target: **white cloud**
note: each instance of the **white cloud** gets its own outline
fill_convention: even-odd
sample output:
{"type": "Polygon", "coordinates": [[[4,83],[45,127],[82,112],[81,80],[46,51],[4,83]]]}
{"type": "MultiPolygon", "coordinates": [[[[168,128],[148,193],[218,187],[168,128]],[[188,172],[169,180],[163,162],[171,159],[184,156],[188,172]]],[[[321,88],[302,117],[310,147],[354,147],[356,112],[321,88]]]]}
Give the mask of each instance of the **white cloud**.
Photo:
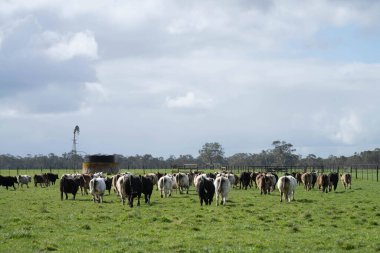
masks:
{"type": "Polygon", "coordinates": [[[172,108],[208,108],[212,106],[213,102],[212,98],[207,98],[200,96],[195,95],[193,92],[187,92],[186,95],[173,98],[169,97],[166,98],[166,103],[167,107],[172,108]]]}
{"type": "MultiPolygon", "coordinates": [[[[54,60],[63,61],[71,59],[75,57],[85,57],[91,59],[98,59],[98,45],[95,38],[91,32],[86,31],[84,32],[79,32],[74,34],[63,36],[56,42],[49,47],[45,51],[48,56],[54,60]]],[[[53,33],[46,33],[46,37],[52,40],[56,40],[59,36],[53,33]]]]}
{"type": "Polygon", "coordinates": [[[339,123],[337,127],[338,128],[336,133],[334,134],[333,138],[338,141],[344,144],[355,144],[363,130],[363,127],[361,122],[357,115],[353,113],[348,114],[350,115],[345,116],[339,120],[339,123]]]}

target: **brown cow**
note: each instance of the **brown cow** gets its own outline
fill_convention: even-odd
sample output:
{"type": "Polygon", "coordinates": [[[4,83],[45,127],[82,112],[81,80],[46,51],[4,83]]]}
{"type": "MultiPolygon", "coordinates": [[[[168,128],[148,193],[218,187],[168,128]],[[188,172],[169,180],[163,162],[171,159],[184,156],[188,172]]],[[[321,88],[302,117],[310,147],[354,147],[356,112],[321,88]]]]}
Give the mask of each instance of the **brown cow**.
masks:
{"type": "Polygon", "coordinates": [[[329,181],[329,177],[325,174],[322,174],[317,177],[317,181],[318,189],[319,189],[323,188],[322,189],[323,192],[328,193],[329,183],[330,185],[329,181]]]}
{"type": "Polygon", "coordinates": [[[307,172],[303,174],[302,173],[301,179],[304,185],[304,187],[307,191],[311,190],[312,186],[312,174],[308,172],[307,172]]]}
{"type": "Polygon", "coordinates": [[[270,193],[271,181],[272,180],[268,177],[267,177],[265,173],[260,173],[262,174],[257,175],[256,179],[256,183],[261,192],[261,194],[265,194],[270,193]]]}
{"type": "Polygon", "coordinates": [[[346,190],[349,186],[349,189],[351,189],[351,175],[348,173],[343,173],[345,174],[341,175],[341,179],[342,183],[346,190]]]}

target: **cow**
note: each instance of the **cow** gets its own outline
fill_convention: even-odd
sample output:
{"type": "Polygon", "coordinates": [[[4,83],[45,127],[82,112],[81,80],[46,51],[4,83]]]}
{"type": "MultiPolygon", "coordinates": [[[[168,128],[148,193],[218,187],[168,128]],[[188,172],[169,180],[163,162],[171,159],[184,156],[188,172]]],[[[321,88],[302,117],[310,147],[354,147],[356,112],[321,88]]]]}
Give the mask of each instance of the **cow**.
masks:
{"type": "Polygon", "coordinates": [[[75,200],[75,197],[79,188],[80,182],[80,178],[69,175],[64,175],[61,177],[60,184],[61,200],[63,200],[63,194],[64,192],[66,196],[66,200],[68,199],[68,195],[66,194],[71,193],[73,196],[73,200],[75,200]]]}
{"type": "Polygon", "coordinates": [[[324,174],[322,174],[317,177],[317,183],[319,191],[321,188],[322,190],[322,192],[328,193],[329,184],[329,179],[328,175],[324,174]]]}
{"type": "Polygon", "coordinates": [[[125,182],[124,180],[125,188],[125,194],[128,199],[129,206],[132,208],[133,206],[133,200],[136,196],[137,198],[137,206],[140,206],[140,200],[142,192],[142,178],[141,174],[140,176],[128,175],[130,176],[127,176],[125,182]]]}
{"type": "Polygon", "coordinates": [[[110,196],[110,193],[112,186],[112,178],[108,177],[106,177],[105,180],[106,187],[106,191],[108,191],[109,193],[110,196]]]}
{"type": "Polygon", "coordinates": [[[142,192],[144,195],[145,203],[150,205],[150,201],[153,189],[153,182],[152,182],[150,177],[146,177],[148,176],[146,175],[141,178],[142,186],[142,192]]]}
{"type": "Polygon", "coordinates": [[[329,191],[331,191],[333,187],[334,191],[336,191],[339,179],[339,174],[335,172],[331,172],[333,173],[329,173],[328,178],[329,176],[329,191]]]}
{"type": "Polygon", "coordinates": [[[172,182],[173,182],[170,176],[166,175],[162,177],[161,177],[158,182],[158,186],[160,193],[162,199],[165,194],[165,197],[171,196],[172,186],[172,182]]]}
{"type": "Polygon", "coordinates": [[[311,177],[313,177],[311,173],[307,172],[303,174],[302,173],[301,179],[304,185],[304,187],[307,191],[311,190],[312,186],[312,182],[313,178],[311,177]]]}
{"type": "Polygon", "coordinates": [[[189,185],[190,187],[192,183],[193,185],[194,179],[196,175],[194,172],[189,172],[191,173],[187,173],[189,180],[189,185]]]}
{"type": "Polygon", "coordinates": [[[58,178],[58,174],[50,173],[46,173],[47,178],[48,182],[49,185],[51,181],[52,186],[53,185],[55,185],[55,183],[58,178]]]}
{"type": "Polygon", "coordinates": [[[34,175],[33,180],[34,178],[34,183],[36,188],[39,183],[41,187],[43,187],[42,185],[48,186],[48,179],[46,173],[39,175],[34,175]]]}
{"type": "Polygon", "coordinates": [[[117,196],[119,196],[118,188],[117,187],[117,183],[118,179],[123,175],[120,174],[116,174],[118,175],[114,175],[112,178],[112,187],[117,196]]]}
{"type": "Polygon", "coordinates": [[[256,181],[257,174],[258,175],[260,174],[256,172],[252,172],[250,175],[250,177],[251,183],[249,184],[253,185],[253,182],[255,184],[255,188],[258,188],[256,181]]]}
{"type": "Polygon", "coordinates": [[[103,197],[106,190],[106,184],[104,178],[100,177],[94,177],[94,178],[90,180],[89,187],[90,194],[94,197],[92,197],[93,202],[103,203],[103,197]]]}
{"type": "Polygon", "coordinates": [[[205,205],[211,205],[215,192],[215,186],[213,183],[213,179],[209,179],[203,176],[201,176],[199,180],[199,182],[197,190],[198,193],[201,206],[203,205],[203,202],[205,202],[205,205]]]}
{"type": "Polygon", "coordinates": [[[177,173],[175,177],[175,181],[178,186],[178,188],[180,192],[181,195],[185,189],[186,190],[186,194],[188,194],[189,186],[189,178],[187,174],[183,173],[177,173]]]}
{"type": "Polygon", "coordinates": [[[242,172],[240,175],[239,182],[240,180],[240,187],[238,188],[242,189],[242,188],[246,190],[247,190],[248,185],[250,188],[251,186],[251,173],[249,172],[242,172]]]}
{"type": "Polygon", "coordinates": [[[1,176],[0,174],[0,184],[1,186],[5,186],[8,191],[8,187],[12,187],[11,186],[16,190],[15,184],[17,184],[18,183],[17,178],[18,177],[12,176],[1,176]]]}
{"type": "Polygon", "coordinates": [[[224,176],[218,176],[214,181],[215,190],[216,200],[216,204],[218,207],[219,203],[219,197],[221,197],[221,203],[219,204],[225,205],[228,196],[229,190],[230,192],[231,184],[229,178],[224,176]]]}
{"type": "Polygon", "coordinates": [[[271,192],[273,192],[275,188],[278,178],[277,174],[271,173],[267,173],[266,176],[269,180],[270,184],[268,194],[271,192]]]}
{"type": "Polygon", "coordinates": [[[17,177],[18,185],[19,187],[20,183],[22,188],[25,183],[27,186],[27,188],[29,188],[28,183],[31,182],[31,176],[25,175],[18,175],[17,177]]]}
{"type": "Polygon", "coordinates": [[[343,185],[346,191],[347,188],[351,189],[351,175],[348,173],[343,173],[345,174],[341,175],[341,180],[343,185]]]}
{"type": "Polygon", "coordinates": [[[126,195],[125,186],[125,182],[128,176],[131,176],[128,174],[124,174],[126,175],[121,175],[117,180],[116,187],[119,198],[120,197],[123,206],[125,203],[126,195]]]}
{"type": "Polygon", "coordinates": [[[154,173],[149,173],[145,175],[145,178],[149,179],[152,183],[152,184],[157,186],[157,187],[158,190],[158,185],[157,185],[158,181],[158,176],[154,173]]]}
{"type": "Polygon", "coordinates": [[[317,181],[317,173],[313,171],[314,172],[311,172],[312,179],[311,184],[311,186],[314,190],[315,185],[317,181]]]}
{"type": "MultiPolygon", "coordinates": [[[[88,195],[88,191],[90,186],[89,187],[90,182],[93,177],[93,175],[91,174],[81,174],[80,176],[82,177],[80,186],[82,195],[83,195],[83,191],[86,195],[88,195]]],[[[79,175],[78,176],[79,178],[79,175]]]]}
{"type": "Polygon", "coordinates": [[[281,197],[280,202],[282,202],[284,195],[285,201],[287,200],[289,203],[291,200],[291,196],[293,201],[295,200],[294,198],[295,190],[297,186],[297,181],[293,176],[289,175],[288,176],[284,176],[280,177],[277,183],[278,190],[280,191],[280,195],[281,197]]]}
{"type": "Polygon", "coordinates": [[[271,185],[272,183],[270,178],[264,173],[261,173],[257,175],[256,180],[257,187],[260,189],[260,194],[262,195],[264,192],[264,195],[269,194],[271,185]]]}

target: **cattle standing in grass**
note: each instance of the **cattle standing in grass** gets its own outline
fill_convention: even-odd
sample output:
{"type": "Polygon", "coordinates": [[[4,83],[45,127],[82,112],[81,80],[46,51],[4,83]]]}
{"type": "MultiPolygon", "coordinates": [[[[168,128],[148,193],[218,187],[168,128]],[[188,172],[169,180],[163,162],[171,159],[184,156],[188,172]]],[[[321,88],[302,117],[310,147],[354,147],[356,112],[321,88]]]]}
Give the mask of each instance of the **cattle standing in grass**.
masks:
{"type": "Polygon", "coordinates": [[[339,178],[339,177],[338,173],[334,172],[328,175],[329,179],[329,191],[331,191],[333,187],[334,189],[335,192],[338,184],[339,178]]]}
{"type": "Polygon", "coordinates": [[[68,199],[68,195],[66,194],[71,193],[73,196],[73,200],[75,200],[75,197],[79,188],[80,182],[80,178],[71,176],[69,175],[63,175],[60,181],[60,188],[61,196],[61,200],[63,200],[63,194],[64,192],[66,196],[66,200],[68,199]]]}
{"type": "Polygon", "coordinates": [[[273,192],[275,188],[278,178],[278,176],[276,174],[272,173],[267,173],[266,176],[267,179],[268,177],[270,184],[268,194],[270,194],[270,192],[273,192]]]}
{"type": "Polygon", "coordinates": [[[52,185],[55,185],[55,183],[58,178],[58,174],[50,173],[46,173],[47,178],[48,180],[48,184],[50,184],[50,181],[52,185]]]}
{"type": "Polygon", "coordinates": [[[102,203],[103,201],[103,196],[105,192],[106,188],[106,184],[104,178],[100,177],[97,177],[90,180],[89,189],[90,187],[90,194],[94,197],[91,199],[95,202],[102,203]]]}
{"type": "Polygon", "coordinates": [[[129,205],[132,209],[133,205],[133,200],[136,196],[137,198],[137,206],[140,206],[140,201],[142,190],[142,176],[139,176],[129,175],[126,179],[124,183],[125,185],[125,193],[128,200],[129,205]]]}
{"type": "Polygon", "coordinates": [[[106,187],[106,191],[107,191],[109,192],[109,196],[110,195],[110,191],[112,187],[112,178],[108,177],[106,177],[105,180],[106,187]]]}
{"type": "Polygon", "coordinates": [[[171,196],[172,186],[172,182],[173,182],[170,176],[166,175],[162,177],[161,177],[158,182],[158,186],[160,193],[162,199],[165,194],[165,197],[171,196]]]}
{"type": "Polygon", "coordinates": [[[89,189],[90,182],[93,177],[93,175],[89,174],[82,174],[81,177],[82,175],[81,185],[80,183],[81,190],[82,196],[83,194],[83,190],[85,194],[88,195],[88,191],[90,188],[89,189]]]}
{"type": "Polygon", "coordinates": [[[242,172],[240,175],[240,189],[242,189],[242,188],[246,190],[247,190],[248,186],[251,187],[251,183],[250,185],[251,179],[251,173],[249,172],[242,172]]]}
{"type": "Polygon", "coordinates": [[[219,196],[221,199],[221,203],[219,204],[225,205],[231,186],[230,186],[231,184],[229,178],[224,176],[218,176],[214,181],[215,190],[216,200],[216,204],[218,207],[219,203],[219,196]]]}
{"type": "Polygon", "coordinates": [[[315,185],[317,181],[317,173],[315,172],[311,172],[312,180],[311,182],[311,186],[314,190],[315,185]]]}
{"type": "Polygon", "coordinates": [[[192,172],[188,173],[187,173],[189,180],[189,186],[191,186],[193,184],[195,176],[196,176],[196,174],[192,172]]]}
{"type": "Polygon", "coordinates": [[[324,174],[322,174],[317,177],[317,181],[318,189],[321,189],[322,187],[322,192],[328,193],[329,182],[329,178],[328,175],[324,174]]]}
{"type": "Polygon", "coordinates": [[[144,176],[141,178],[142,184],[142,193],[144,194],[145,202],[146,203],[150,205],[150,201],[153,189],[153,184],[150,177],[144,176]]]}
{"type": "Polygon", "coordinates": [[[348,173],[343,173],[345,174],[341,175],[341,180],[344,187],[346,190],[347,188],[351,189],[351,175],[348,173]]]}
{"type": "Polygon", "coordinates": [[[294,200],[295,189],[297,186],[297,181],[293,176],[287,175],[289,176],[284,176],[280,177],[278,181],[277,186],[280,192],[281,197],[280,201],[282,202],[284,196],[286,202],[286,199],[289,203],[290,202],[292,196],[293,202],[294,200]]]}
{"type": "Polygon", "coordinates": [[[24,184],[26,184],[28,189],[28,183],[32,182],[31,181],[31,177],[27,175],[18,175],[17,177],[18,185],[19,187],[20,183],[22,188],[24,184]]]}
{"type": "Polygon", "coordinates": [[[186,194],[188,194],[189,186],[189,178],[187,174],[183,173],[178,173],[177,175],[176,173],[175,180],[178,187],[181,195],[186,189],[186,194]]]}
{"type": "Polygon", "coordinates": [[[36,188],[38,183],[39,184],[40,184],[41,187],[43,187],[42,185],[48,186],[48,179],[46,174],[41,174],[43,175],[34,175],[33,180],[34,178],[34,183],[36,188]]]}
{"type": "Polygon", "coordinates": [[[253,185],[253,183],[255,184],[255,188],[258,188],[256,181],[256,177],[260,174],[256,172],[252,172],[250,175],[250,177],[251,183],[249,184],[253,185]]]}
{"type": "Polygon", "coordinates": [[[119,196],[119,192],[117,186],[117,182],[118,180],[121,176],[121,174],[116,174],[118,175],[114,175],[112,178],[112,187],[117,196],[119,196]]]}
{"type": "Polygon", "coordinates": [[[0,174],[0,184],[1,186],[5,186],[8,191],[8,187],[13,187],[15,191],[15,188],[16,190],[15,184],[19,183],[18,182],[16,177],[14,176],[1,176],[0,174]]]}
{"type": "Polygon", "coordinates": [[[267,174],[263,173],[262,173],[258,175],[257,174],[256,181],[257,186],[260,190],[262,196],[263,192],[265,195],[270,192],[271,183],[272,183],[270,178],[265,175],[267,174]]]}
{"type": "Polygon", "coordinates": [[[209,179],[203,176],[200,176],[199,182],[197,190],[198,193],[201,206],[203,205],[203,202],[205,202],[205,205],[211,205],[215,192],[215,186],[213,183],[213,179],[209,179]]]}
{"type": "Polygon", "coordinates": [[[152,184],[157,186],[157,187],[158,190],[158,185],[157,185],[158,181],[158,176],[154,173],[149,173],[144,176],[149,179],[152,183],[152,184]]]}
{"type": "Polygon", "coordinates": [[[301,178],[304,185],[304,187],[307,191],[311,190],[312,186],[312,179],[313,181],[312,176],[313,178],[312,174],[307,172],[307,173],[302,174],[301,178]]]}
{"type": "Polygon", "coordinates": [[[125,182],[128,176],[131,176],[128,174],[124,175],[121,175],[118,179],[116,185],[117,192],[121,200],[123,206],[125,203],[126,196],[125,187],[125,182]]]}

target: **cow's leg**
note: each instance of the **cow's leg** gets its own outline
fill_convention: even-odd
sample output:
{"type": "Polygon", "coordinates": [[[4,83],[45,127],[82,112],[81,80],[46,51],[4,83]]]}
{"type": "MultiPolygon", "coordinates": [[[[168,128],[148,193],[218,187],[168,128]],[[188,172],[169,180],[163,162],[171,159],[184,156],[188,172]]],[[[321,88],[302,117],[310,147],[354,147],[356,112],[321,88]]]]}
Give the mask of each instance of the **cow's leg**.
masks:
{"type": "Polygon", "coordinates": [[[280,193],[280,202],[282,202],[283,194],[282,190],[280,193]]]}
{"type": "Polygon", "coordinates": [[[67,201],[68,197],[68,196],[66,192],[65,193],[66,198],[65,198],[67,201]]]}
{"type": "Polygon", "coordinates": [[[140,206],[140,201],[141,195],[140,193],[137,197],[138,200],[137,205],[138,206],[140,206]]]}
{"type": "MultiPolygon", "coordinates": [[[[163,189],[160,190],[161,196],[162,199],[163,197],[163,189]]],[[[166,198],[166,194],[165,192],[165,196],[166,198]]]]}
{"type": "Polygon", "coordinates": [[[75,200],[76,194],[73,194],[73,200],[75,200]]]}

